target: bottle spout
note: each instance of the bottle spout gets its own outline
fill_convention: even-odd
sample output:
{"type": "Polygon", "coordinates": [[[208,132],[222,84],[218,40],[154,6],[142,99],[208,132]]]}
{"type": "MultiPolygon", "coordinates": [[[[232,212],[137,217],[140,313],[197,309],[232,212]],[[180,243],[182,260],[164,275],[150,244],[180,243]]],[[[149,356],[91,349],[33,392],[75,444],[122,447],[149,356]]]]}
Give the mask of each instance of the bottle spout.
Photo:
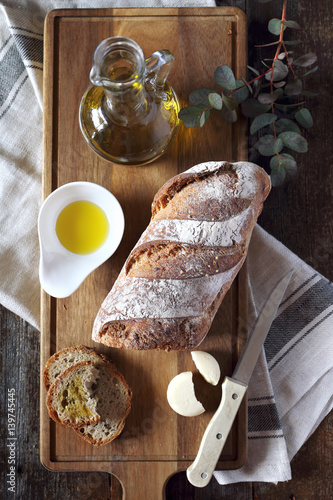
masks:
{"type": "Polygon", "coordinates": [[[169,50],[165,49],[165,50],[156,51],[149,57],[145,60],[146,64],[146,71],[147,77],[154,73],[154,77],[151,82],[160,90],[162,90],[165,84],[175,59],[173,54],[169,50]]]}
{"type": "Polygon", "coordinates": [[[103,79],[102,75],[100,75],[98,67],[97,67],[94,65],[93,65],[90,72],[90,82],[97,86],[103,86],[103,79]]]}
{"type": "Polygon", "coordinates": [[[114,90],[122,90],[132,86],[134,82],[142,78],[144,71],[144,55],[139,45],[132,40],[125,37],[112,37],[102,41],[95,51],[93,58],[93,63],[90,74],[90,79],[93,84],[97,86],[102,86],[114,90]]]}

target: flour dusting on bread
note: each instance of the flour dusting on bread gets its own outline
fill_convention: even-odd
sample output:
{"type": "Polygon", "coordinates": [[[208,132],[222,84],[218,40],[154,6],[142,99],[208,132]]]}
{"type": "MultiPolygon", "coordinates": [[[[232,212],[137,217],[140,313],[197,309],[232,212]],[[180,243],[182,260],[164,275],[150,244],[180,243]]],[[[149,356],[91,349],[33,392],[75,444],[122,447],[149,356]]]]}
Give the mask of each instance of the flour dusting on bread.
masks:
{"type": "Polygon", "coordinates": [[[152,205],[152,217],[149,225],[130,254],[112,289],[101,306],[94,323],[92,338],[109,346],[133,349],[192,349],[201,343],[208,332],[215,314],[223,298],[245,260],[252,231],[271,187],[269,175],[257,165],[247,162],[207,162],[193,167],[165,183],[154,198],[152,205]]]}

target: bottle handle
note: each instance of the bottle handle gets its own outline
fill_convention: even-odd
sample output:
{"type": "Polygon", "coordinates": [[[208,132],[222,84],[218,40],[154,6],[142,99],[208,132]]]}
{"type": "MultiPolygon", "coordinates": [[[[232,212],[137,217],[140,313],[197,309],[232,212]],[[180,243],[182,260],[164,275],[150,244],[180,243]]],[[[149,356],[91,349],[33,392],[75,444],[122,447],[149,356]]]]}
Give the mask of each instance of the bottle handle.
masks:
{"type": "Polygon", "coordinates": [[[146,74],[148,77],[154,73],[154,77],[151,81],[154,86],[159,90],[163,89],[166,81],[169,74],[175,58],[173,54],[169,50],[165,49],[165,50],[156,51],[149,57],[145,59],[146,67],[146,74]]]}

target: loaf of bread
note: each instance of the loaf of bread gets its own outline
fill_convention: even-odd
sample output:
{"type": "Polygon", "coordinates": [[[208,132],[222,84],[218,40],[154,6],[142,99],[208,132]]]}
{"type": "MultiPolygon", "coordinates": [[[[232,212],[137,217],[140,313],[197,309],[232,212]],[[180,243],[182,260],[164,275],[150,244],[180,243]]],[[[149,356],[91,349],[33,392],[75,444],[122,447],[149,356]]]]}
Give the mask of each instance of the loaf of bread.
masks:
{"type": "Polygon", "coordinates": [[[105,299],[95,319],[92,334],[93,340],[112,347],[131,349],[151,349],[166,350],[193,349],[200,344],[208,332],[217,310],[246,257],[251,234],[271,186],[269,177],[263,169],[252,163],[207,162],[195,166],[167,182],[153,198],[151,221],[127,259],[112,289],[105,299]]]}
{"type": "Polygon", "coordinates": [[[55,421],[71,427],[77,434],[90,443],[97,446],[109,443],[119,435],[124,427],[126,418],[131,408],[132,391],[121,374],[117,370],[112,362],[105,356],[86,346],[82,345],[63,349],[54,354],[48,361],[44,370],[43,379],[47,392],[46,402],[50,417],[55,421]]]}

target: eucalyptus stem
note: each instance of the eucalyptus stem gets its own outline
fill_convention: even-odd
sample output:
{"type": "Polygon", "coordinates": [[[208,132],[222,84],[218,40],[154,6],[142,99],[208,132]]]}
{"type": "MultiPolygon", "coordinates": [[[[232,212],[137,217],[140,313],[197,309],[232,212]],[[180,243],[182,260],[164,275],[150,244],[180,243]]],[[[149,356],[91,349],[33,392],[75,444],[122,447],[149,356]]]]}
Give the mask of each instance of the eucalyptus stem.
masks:
{"type": "Polygon", "coordinates": [[[313,65],[317,58],[315,54],[310,52],[294,60],[294,53],[287,47],[301,44],[299,40],[285,40],[285,34],[291,31],[299,31],[300,27],[297,22],[287,19],[287,0],[282,0],[281,19],[271,19],[268,24],[268,31],[278,37],[277,41],[258,46],[264,49],[277,45],[270,67],[262,60],[263,67],[262,71],[247,66],[254,75],[248,80],[242,76],[237,80],[231,67],[222,64],[215,69],[214,76],[214,83],[223,89],[221,93],[211,88],[202,88],[191,93],[189,97],[190,105],[180,110],[179,117],[186,127],[204,126],[212,111],[219,111],[222,117],[226,122],[231,124],[237,121],[240,112],[251,121],[250,136],[257,136],[257,141],[249,152],[266,157],[271,157],[269,165],[272,185],[276,186],[283,183],[287,174],[295,175],[297,171],[297,165],[296,160],[286,149],[294,153],[305,153],[308,148],[307,141],[303,135],[313,124],[312,116],[306,105],[307,98],[314,97],[318,95],[304,90],[304,78],[317,70],[318,66],[313,67],[300,77],[298,71],[313,65]]]}

